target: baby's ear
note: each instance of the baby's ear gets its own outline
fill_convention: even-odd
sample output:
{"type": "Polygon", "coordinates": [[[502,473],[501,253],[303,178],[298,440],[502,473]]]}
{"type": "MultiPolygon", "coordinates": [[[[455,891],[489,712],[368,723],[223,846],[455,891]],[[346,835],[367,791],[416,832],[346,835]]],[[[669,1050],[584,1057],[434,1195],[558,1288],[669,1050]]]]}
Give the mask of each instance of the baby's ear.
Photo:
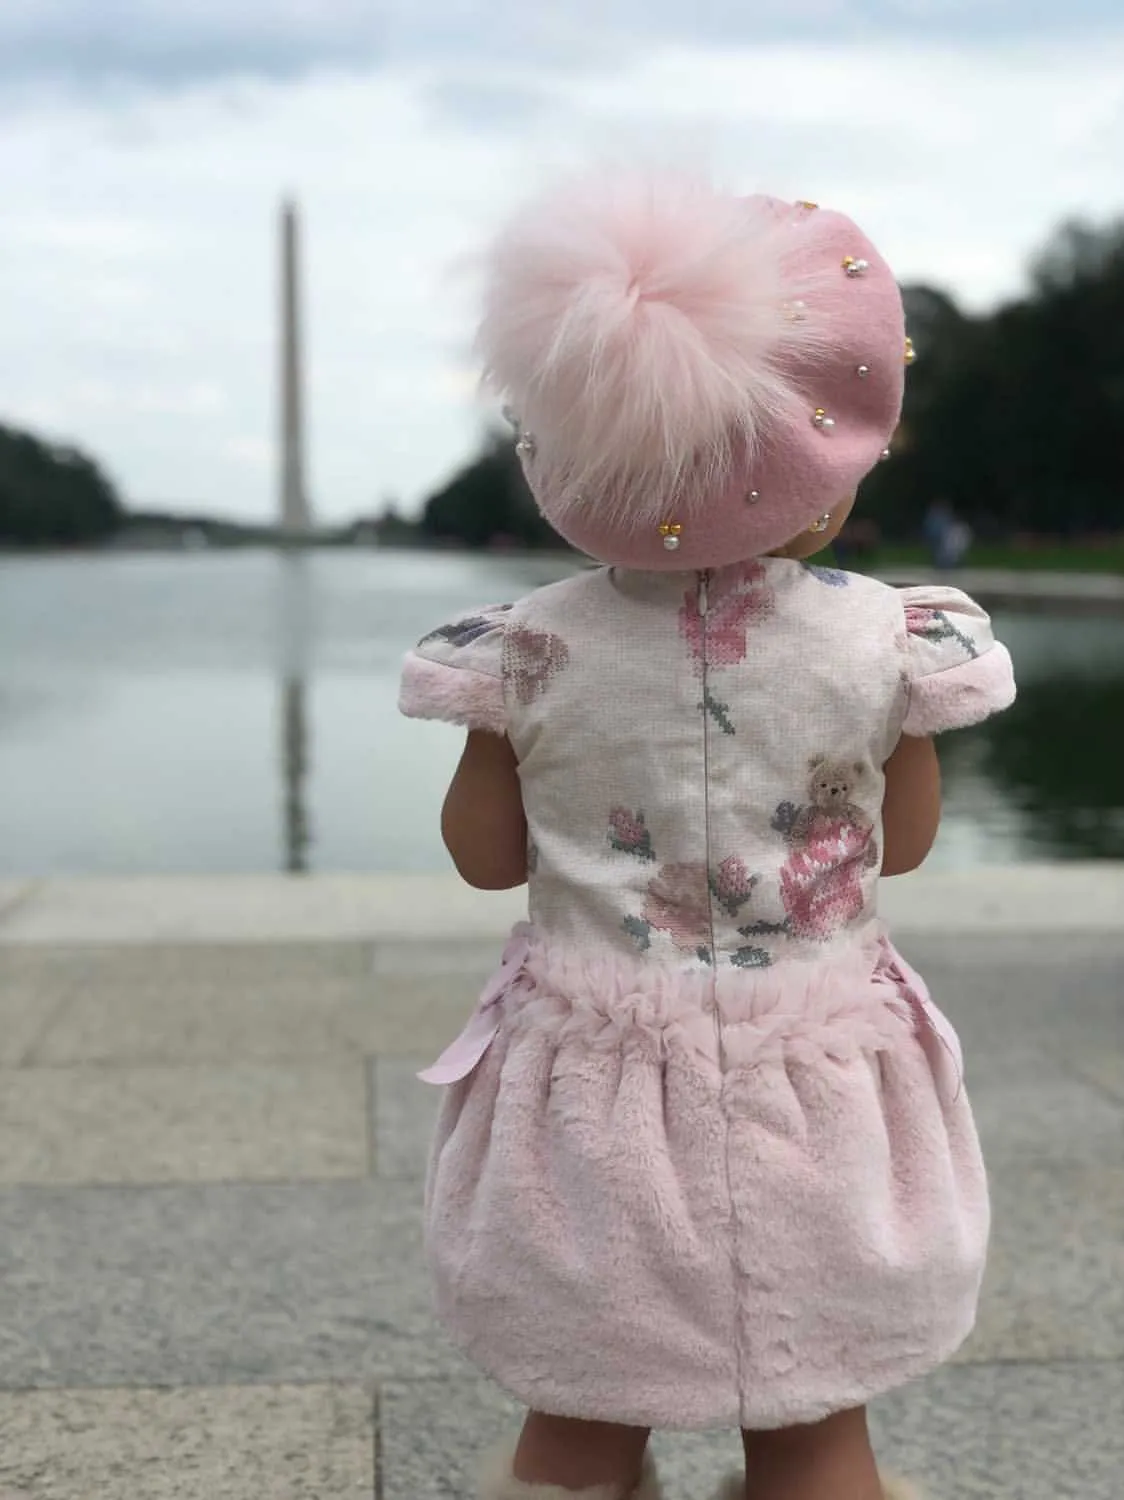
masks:
{"type": "Polygon", "coordinates": [[[861,776],[866,768],[863,761],[854,761],[853,767],[856,774],[861,776]]]}

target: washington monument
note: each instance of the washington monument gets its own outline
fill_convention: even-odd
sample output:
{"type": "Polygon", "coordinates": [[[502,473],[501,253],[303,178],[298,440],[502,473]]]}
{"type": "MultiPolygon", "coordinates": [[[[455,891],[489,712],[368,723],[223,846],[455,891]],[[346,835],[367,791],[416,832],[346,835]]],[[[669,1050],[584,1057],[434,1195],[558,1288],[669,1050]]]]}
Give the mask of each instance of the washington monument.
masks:
{"type": "Polygon", "coordinates": [[[281,309],[280,430],[280,517],[282,533],[286,539],[303,538],[309,533],[311,520],[305,483],[302,378],[303,374],[299,298],[299,250],[297,209],[294,204],[286,201],[281,210],[281,309]]]}

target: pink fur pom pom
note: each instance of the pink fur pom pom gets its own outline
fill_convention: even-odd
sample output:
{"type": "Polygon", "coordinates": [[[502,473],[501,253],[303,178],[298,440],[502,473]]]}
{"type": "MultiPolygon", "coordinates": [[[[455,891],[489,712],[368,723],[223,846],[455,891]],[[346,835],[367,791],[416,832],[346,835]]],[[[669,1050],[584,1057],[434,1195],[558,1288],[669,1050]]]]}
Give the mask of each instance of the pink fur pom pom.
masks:
{"type": "Polygon", "coordinates": [[[792,304],[806,288],[785,271],[792,226],[766,200],[734,198],[688,178],[607,174],[564,186],[523,210],[496,240],[486,264],[484,312],[477,341],[490,385],[512,403],[534,440],[532,465],[536,491],[548,491],[557,510],[587,504],[637,528],[698,507],[726,481],[740,455],[756,451],[797,400],[786,374],[800,354],[824,341],[813,317],[792,315],[792,304]]]}

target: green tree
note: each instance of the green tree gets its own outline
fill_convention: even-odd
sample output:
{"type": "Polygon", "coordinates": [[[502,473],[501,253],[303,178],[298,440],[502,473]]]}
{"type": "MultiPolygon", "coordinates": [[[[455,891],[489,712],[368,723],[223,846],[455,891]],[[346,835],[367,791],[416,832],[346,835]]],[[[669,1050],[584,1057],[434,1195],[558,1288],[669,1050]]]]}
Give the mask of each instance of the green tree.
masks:
{"type": "Polygon", "coordinates": [[[902,428],[894,444],[894,459],[872,475],[863,494],[866,504],[891,534],[911,534],[931,500],[945,498],[979,529],[1067,534],[1120,529],[1124,519],[1121,478],[1124,473],[1124,222],[1099,229],[1080,224],[1064,225],[1032,264],[1030,293],[983,317],[965,317],[950,299],[925,287],[905,292],[908,323],[920,357],[908,379],[902,428]]]}
{"type": "MultiPolygon", "coordinates": [[[[927,508],[937,499],[949,501],[980,535],[1008,536],[1021,530],[1061,536],[1124,530],[1124,225],[1123,221],[1102,227],[1073,222],[1062,226],[1031,264],[1028,293],[986,315],[969,316],[946,292],[925,285],[904,289],[907,323],[919,357],[909,371],[903,415],[890,462],[878,465],[864,485],[862,509],[890,539],[916,537],[927,508]]],[[[481,457],[430,501],[421,525],[426,536],[484,548],[503,536],[527,546],[558,545],[557,539],[535,509],[510,443],[494,439],[481,457]]]]}
{"type": "Polygon", "coordinates": [[[427,502],[420,523],[422,533],[433,541],[455,541],[469,548],[482,549],[503,543],[529,549],[556,548],[565,546],[540,513],[529,490],[511,440],[492,435],[481,455],[427,502]]]}
{"type": "Polygon", "coordinates": [[[121,526],[125,513],[113,485],[94,460],[74,447],[47,443],[29,434],[0,424],[0,544],[27,546],[92,544],[107,539],[121,526]]]}

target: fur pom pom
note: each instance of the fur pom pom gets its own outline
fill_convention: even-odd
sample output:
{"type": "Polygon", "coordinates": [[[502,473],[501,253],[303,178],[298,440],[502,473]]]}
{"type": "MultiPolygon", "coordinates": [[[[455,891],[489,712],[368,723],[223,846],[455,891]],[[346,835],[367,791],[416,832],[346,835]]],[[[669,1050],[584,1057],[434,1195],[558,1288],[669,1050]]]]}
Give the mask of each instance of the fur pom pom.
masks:
{"type": "Polygon", "coordinates": [[[769,200],[734,198],[693,179],[607,175],[564,186],[523,211],[498,238],[487,261],[484,312],[477,340],[490,386],[512,403],[534,440],[533,477],[536,489],[549,490],[555,508],[589,504],[640,527],[690,509],[725,480],[740,455],[755,451],[797,398],[785,376],[793,355],[823,341],[813,318],[792,315],[803,288],[785,273],[791,223],[769,200]]]}

